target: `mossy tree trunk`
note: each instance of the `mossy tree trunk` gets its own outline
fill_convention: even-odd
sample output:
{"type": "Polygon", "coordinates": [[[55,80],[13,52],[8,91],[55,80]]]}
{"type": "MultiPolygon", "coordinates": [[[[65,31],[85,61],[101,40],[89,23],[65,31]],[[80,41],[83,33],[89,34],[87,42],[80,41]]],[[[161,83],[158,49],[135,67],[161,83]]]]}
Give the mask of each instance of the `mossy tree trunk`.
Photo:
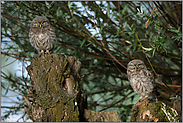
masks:
{"type": "Polygon", "coordinates": [[[133,122],[179,122],[178,114],[177,114],[176,110],[170,107],[164,103],[160,101],[158,102],[151,102],[150,98],[145,98],[145,99],[141,101],[136,103],[132,108],[132,112],[130,121],[131,120],[133,122]]]}
{"type": "Polygon", "coordinates": [[[85,121],[94,122],[98,121],[109,122],[121,122],[117,111],[109,112],[99,112],[86,110],[87,108],[87,103],[86,92],[84,92],[82,88],[82,83],[79,74],[81,66],[81,62],[76,60],[72,56],[68,58],[63,54],[42,54],[38,55],[35,55],[32,60],[30,65],[26,68],[31,79],[32,84],[30,90],[29,88],[28,96],[24,96],[25,102],[27,103],[27,107],[25,109],[31,120],[35,122],[74,122],[85,121]]]}
{"type": "Polygon", "coordinates": [[[31,65],[27,67],[28,74],[30,75],[31,80],[32,84],[32,88],[29,91],[29,100],[32,99],[32,103],[31,103],[27,101],[28,106],[26,110],[32,120],[38,122],[42,121],[45,122],[60,122],[65,121],[69,122],[78,121],[82,121],[83,116],[81,115],[84,111],[84,108],[86,108],[86,99],[84,96],[83,91],[81,87],[81,83],[79,75],[80,68],[81,66],[81,62],[75,60],[73,56],[68,59],[64,54],[42,54],[40,55],[35,55],[31,61],[31,65]]]}

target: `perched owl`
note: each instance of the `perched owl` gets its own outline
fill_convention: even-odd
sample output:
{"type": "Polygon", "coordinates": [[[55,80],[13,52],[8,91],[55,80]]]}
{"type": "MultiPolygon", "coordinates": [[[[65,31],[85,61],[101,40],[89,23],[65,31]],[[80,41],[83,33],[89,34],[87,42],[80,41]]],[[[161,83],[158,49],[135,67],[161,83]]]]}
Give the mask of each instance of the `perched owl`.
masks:
{"type": "Polygon", "coordinates": [[[34,18],[31,23],[30,28],[29,36],[31,44],[38,50],[40,51],[41,49],[41,53],[45,54],[44,53],[45,50],[47,54],[48,52],[49,54],[49,51],[53,49],[55,44],[56,44],[56,36],[54,31],[51,26],[49,20],[45,17],[39,16],[35,18],[34,18]]]}
{"type": "Polygon", "coordinates": [[[140,60],[133,60],[129,62],[127,67],[127,71],[128,79],[129,80],[131,85],[133,89],[137,94],[141,95],[141,96],[138,101],[142,99],[144,96],[145,98],[148,97],[149,95],[153,95],[151,96],[155,97],[157,103],[157,100],[158,102],[156,94],[157,92],[156,88],[155,88],[156,86],[154,78],[150,71],[148,71],[145,64],[140,60]]]}

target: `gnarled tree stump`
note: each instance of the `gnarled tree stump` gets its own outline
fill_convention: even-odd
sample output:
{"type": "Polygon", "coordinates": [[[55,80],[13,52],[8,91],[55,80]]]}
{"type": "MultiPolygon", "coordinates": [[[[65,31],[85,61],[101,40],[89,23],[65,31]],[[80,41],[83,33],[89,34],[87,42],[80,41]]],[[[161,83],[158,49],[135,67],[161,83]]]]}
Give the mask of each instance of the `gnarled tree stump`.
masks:
{"type": "Polygon", "coordinates": [[[87,108],[87,103],[86,92],[84,92],[82,88],[82,83],[79,74],[81,66],[81,62],[78,61],[72,56],[68,58],[63,54],[42,54],[40,55],[35,55],[32,60],[30,65],[26,68],[31,79],[32,86],[29,90],[28,96],[24,96],[25,102],[27,103],[27,107],[25,109],[31,120],[35,122],[76,122],[83,121],[94,122],[98,121],[109,122],[121,122],[117,111],[111,112],[99,112],[86,110],[87,108]]]}
{"type": "Polygon", "coordinates": [[[36,55],[34,56],[30,66],[27,67],[28,74],[29,74],[31,79],[32,85],[32,87],[29,95],[30,95],[32,99],[32,103],[27,102],[28,104],[27,112],[32,120],[36,122],[40,121],[47,122],[57,122],[68,121],[66,122],[73,121],[82,121],[83,115],[79,115],[84,112],[84,109],[86,105],[86,99],[83,94],[83,91],[81,87],[81,82],[79,77],[79,73],[81,65],[81,62],[75,60],[74,57],[69,57],[69,61],[64,54],[54,54],[46,55],[48,54],[42,55],[44,54],[40,55],[36,55]]]}
{"type": "Polygon", "coordinates": [[[160,101],[161,102],[150,102],[150,98],[145,98],[145,99],[140,102],[139,102],[132,107],[132,112],[130,121],[131,120],[133,122],[176,122],[180,121],[178,119],[178,115],[174,109],[168,106],[164,103],[160,101]]]}

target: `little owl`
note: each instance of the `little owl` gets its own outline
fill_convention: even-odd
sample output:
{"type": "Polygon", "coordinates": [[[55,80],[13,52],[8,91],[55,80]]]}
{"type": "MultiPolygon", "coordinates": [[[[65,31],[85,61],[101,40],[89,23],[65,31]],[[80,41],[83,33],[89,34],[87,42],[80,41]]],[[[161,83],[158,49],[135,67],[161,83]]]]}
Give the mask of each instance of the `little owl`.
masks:
{"type": "Polygon", "coordinates": [[[45,17],[39,16],[35,18],[34,18],[31,23],[30,28],[29,36],[31,44],[38,50],[40,51],[41,49],[41,53],[45,53],[43,52],[46,51],[46,53],[50,53],[48,52],[53,49],[55,44],[56,44],[56,36],[54,31],[51,26],[49,20],[45,17]]]}
{"type": "Polygon", "coordinates": [[[154,97],[155,97],[157,103],[158,100],[157,99],[156,92],[158,95],[157,89],[156,91],[156,86],[154,78],[151,72],[147,70],[146,66],[143,61],[139,60],[133,60],[129,62],[127,67],[127,71],[128,79],[129,80],[131,85],[133,89],[137,94],[141,95],[141,96],[138,100],[137,102],[139,102],[144,96],[145,98],[151,95],[154,97]]]}

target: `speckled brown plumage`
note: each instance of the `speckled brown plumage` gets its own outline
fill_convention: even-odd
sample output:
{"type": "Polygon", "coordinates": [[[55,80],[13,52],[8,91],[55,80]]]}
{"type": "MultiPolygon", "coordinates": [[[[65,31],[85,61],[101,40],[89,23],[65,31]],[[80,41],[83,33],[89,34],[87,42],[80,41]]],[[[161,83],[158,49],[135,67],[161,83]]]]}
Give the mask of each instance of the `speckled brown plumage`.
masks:
{"type": "Polygon", "coordinates": [[[31,23],[30,28],[29,36],[31,44],[38,50],[41,50],[41,52],[45,51],[48,52],[53,49],[56,43],[56,37],[55,32],[51,26],[49,20],[45,17],[39,16],[35,18],[34,18],[31,23]]]}
{"type": "Polygon", "coordinates": [[[156,102],[157,100],[156,94],[155,92],[156,86],[155,82],[154,77],[150,71],[148,71],[146,66],[143,61],[139,60],[133,60],[129,62],[127,67],[127,71],[128,79],[129,80],[131,85],[133,89],[137,94],[141,95],[141,96],[138,101],[144,97],[149,97],[147,96],[151,95],[156,98],[156,102]]]}

